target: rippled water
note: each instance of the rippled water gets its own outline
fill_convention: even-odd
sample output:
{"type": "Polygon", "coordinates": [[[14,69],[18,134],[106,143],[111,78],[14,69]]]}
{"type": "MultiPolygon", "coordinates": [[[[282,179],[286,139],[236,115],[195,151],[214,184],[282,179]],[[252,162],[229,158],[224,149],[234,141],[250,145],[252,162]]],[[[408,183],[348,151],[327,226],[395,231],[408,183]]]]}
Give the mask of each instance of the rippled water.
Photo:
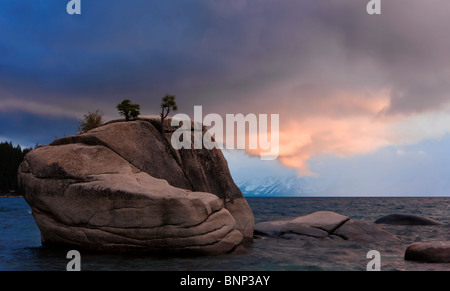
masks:
{"type": "MultiPolygon", "coordinates": [[[[256,239],[247,254],[200,257],[159,257],[144,255],[121,255],[81,253],[82,270],[177,270],[190,271],[196,270],[261,271],[306,270],[365,270],[368,262],[366,255],[369,250],[375,249],[381,253],[381,270],[450,270],[450,264],[431,264],[408,262],[403,259],[405,249],[410,244],[417,241],[442,240],[450,240],[450,198],[247,198],[254,213],[256,222],[292,218],[322,210],[327,210],[371,222],[382,216],[393,213],[403,213],[423,215],[445,223],[441,226],[383,226],[383,228],[398,236],[401,241],[397,244],[386,245],[382,242],[359,243],[347,241],[330,241],[313,239],[305,241],[299,241],[276,239],[256,239]]],[[[22,198],[0,198],[0,270],[65,270],[68,262],[66,256],[67,250],[52,250],[41,247],[39,231],[32,217],[30,208],[22,198]]]]}

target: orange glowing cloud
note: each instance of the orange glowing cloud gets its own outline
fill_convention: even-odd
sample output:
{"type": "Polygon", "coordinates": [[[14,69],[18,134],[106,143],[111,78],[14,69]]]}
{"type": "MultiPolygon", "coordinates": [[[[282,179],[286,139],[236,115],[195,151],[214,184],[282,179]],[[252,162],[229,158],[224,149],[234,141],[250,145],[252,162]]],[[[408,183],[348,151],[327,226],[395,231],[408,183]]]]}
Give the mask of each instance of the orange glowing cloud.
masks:
{"type": "Polygon", "coordinates": [[[297,169],[299,175],[312,175],[307,162],[314,156],[325,154],[333,154],[339,156],[349,156],[371,152],[385,145],[389,144],[385,139],[385,133],[388,127],[388,123],[376,119],[372,116],[361,116],[345,117],[337,119],[331,118],[324,116],[318,116],[299,121],[291,121],[289,125],[284,129],[280,129],[280,135],[279,160],[288,167],[297,169]]]}
{"type": "MultiPolygon", "coordinates": [[[[347,92],[338,91],[320,99],[313,99],[301,98],[311,111],[296,116],[293,112],[295,108],[280,108],[282,122],[279,131],[279,153],[278,160],[287,167],[296,169],[300,176],[309,176],[316,175],[310,170],[308,162],[314,157],[324,154],[330,154],[342,157],[352,156],[371,152],[383,147],[394,143],[396,135],[393,129],[400,124],[405,122],[408,117],[399,115],[391,116],[384,114],[390,105],[391,99],[389,90],[381,90],[377,92],[347,92]]],[[[252,155],[257,155],[261,151],[246,151],[252,155]]]]}
{"type": "Polygon", "coordinates": [[[283,108],[279,110],[284,113],[279,132],[279,155],[278,159],[285,167],[296,169],[300,176],[312,176],[316,175],[310,169],[308,162],[313,158],[325,154],[329,154],[341,157],[346,157],[370,153],[385,146],[409,144],[432,138],[439,138],[450,132],[450,103],[438,109],[414,113],[392,114],[386,113],[391,104],[392,97],[390,90],[381,90],[377,92],[346,92],[339,91],[320,99],[309,100],[302,97],[302,99],[310,111],[296,116],[293,112],[295,108],[283,108]]]}

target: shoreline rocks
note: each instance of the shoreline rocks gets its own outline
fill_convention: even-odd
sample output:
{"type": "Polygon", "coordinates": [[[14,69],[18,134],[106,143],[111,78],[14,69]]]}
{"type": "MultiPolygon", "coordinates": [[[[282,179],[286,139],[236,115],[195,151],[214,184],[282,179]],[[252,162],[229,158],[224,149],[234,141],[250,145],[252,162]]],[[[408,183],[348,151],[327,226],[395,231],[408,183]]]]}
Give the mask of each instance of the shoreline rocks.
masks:
{"type": "Polygon", "coordinates": [[[170,133],[163,137],[149,119],[127,122],[116,122],[105,125],[83,134],[56,140],[48,146],[41,146],[27,154],[18,171],[18,180],[25,199],[32,209],[32,213],[41,232],[42,244],[48,246],[68,246],[95,251],[122,252],[176,252],[202,254],[215,254],[232,252],[253,237],[254,218],[251,209],[232,179],[225,159],[220,150],[204,150],[184,149],[177,151],[170,146],[170,133]]]}
{"type": "Polygon", "coordinates": [[[369,242],[378,241],[385,241],[397,242],[400,240],[392,234],[382,229],[375,225],[359,220],[349,218],[340,214],[329,211],[319,211],[307,215],[298,217],[293,219],[285,220],[261,222],[255,225],[255,234],[257,235],[288,239],[302,239],[309,238],[322,239],[326,238],[333,239],[369,242]]]}

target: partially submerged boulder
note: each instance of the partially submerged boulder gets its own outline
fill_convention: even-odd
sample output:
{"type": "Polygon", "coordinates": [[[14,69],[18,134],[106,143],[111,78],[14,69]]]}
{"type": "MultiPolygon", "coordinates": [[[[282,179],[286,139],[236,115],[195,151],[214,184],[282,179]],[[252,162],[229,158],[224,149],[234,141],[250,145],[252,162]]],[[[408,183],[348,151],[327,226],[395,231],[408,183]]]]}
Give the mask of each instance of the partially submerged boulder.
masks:
{"type": "Polygon", "coordinates": [[[288,222],[288,223],[282,226],[281,229],[281,233],[284,234],[288,234],[301,235],[318,238],[322,238],[328,236],[329,234],[328,232],[319,228],[313,227],[314,226],[303,225],[291,222],[288,222]]]}
{"type": "Polygon", "coordinates": [[[336,213],[328,211],[319,211],[308,215],[302,216],[289,220],[284,220],[263,222],[255,224],[255,234],[259,235],[282,238],[293,239],[313,238],[322,239],[327,238],[334,239],[371,242],[376,241],[400,241],[397,237],[373,224],[368,223],[360,220],[352,219],[346,216],[336,213]]]}
{"type": "Polygon", "coordinates": [[[338,229],[336,230],[335,235],[339,236],[345,240],[349,240],[370,242],[399,241],[399,239],[395,236],[389,232],[380,228],[374,224],[366,222],[361,220],[355,219],[350,219],[345,223],[338,229]]]}
{"type": "Polygon", "coordinates": [[[254,233],[257,235],[272,236],[276,236],[280,234],[281,230],[286,224],[290,222],[290,220],[281,220],[279,221],[269,221],[257,223],[255,226],[254,233]]]}
{"type": "Polygon", "coordinates": [[[416,261],[430,263],[450,263],[450,241],[435,241],[431,242],[418,242],[414,243],[407,248],[405,252],[405,260],[416,261]]]}
{"type": "Polygon", "coordinates": [[[288,223],[287,227],[291,226],[294,227],[298,225],[306,226],[314,228],[321,229],[329,233],[331,233],[339,227],[344,223],[349,220],[349,217],[334,212],[328,211],[319,211],[303,216],[297,217],[288,223]]]}
{"type": "Polygon", "coordinates": [[[376,224],[402,225],[441,225],[442,223],[434,220],[430,218],[423,216],[408,214],[391,214],[380,218],[375,221],[376,224]]]}
{"type": "Polygon", "coordinates": [[[80,135],[58,139],[48,146],[39,147],[28,154],[19,168],[18,177],[22,190],[40,230],[43,244],[71,246],[83,249],[106,251],[151,251],[190,252],[206,254],[230,252],[242,243],[244,236],[248,239],[253,236],[253,214],[239,189],[233,182],[225,159],[220,150],[204,150],[184,149],[177,151],[170,146],[170,132],[164,138],[150,119],[128,122],[114,122],[80,135]]]}

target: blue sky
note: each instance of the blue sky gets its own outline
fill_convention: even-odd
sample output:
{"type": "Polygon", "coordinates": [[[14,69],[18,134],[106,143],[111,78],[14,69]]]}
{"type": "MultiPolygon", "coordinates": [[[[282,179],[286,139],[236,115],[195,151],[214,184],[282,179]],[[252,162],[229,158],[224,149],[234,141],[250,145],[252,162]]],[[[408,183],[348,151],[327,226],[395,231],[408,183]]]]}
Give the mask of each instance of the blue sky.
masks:
{"type": "Polygon", "coordinates": [[[240,179],[269,176],[299,176],[336,181],[334,192],[372,195],[418,193],[425,195],[450,195],[447,185],[449,168],[447,161],[450,129],[450,73],[449,2],[437,0],[431,5],[425,1],[411,0],[406,8],[403,0],[383,1],[382,14],[373,16],[366,14],[366,1],[297,0],[289,1],[261,0],[184,0],[156,1],[82,0],[82,15],[66,14],[66,1],[3,0],[0,4],[0,140],[28,146],[47,144],[57,137],[75,134],[79,118],[89,111],[101,109],[107,120],[119,118],[114,106],[126,98],[140,104],[144,115],[157,114],[161,97],[168,93],[176,95],[180,111],[192,115],[194,105],[202,105],[204,113],[232,114],[263,113],[280,115],[280,155],[278,161],[266,162],[242,153],[226,153],[232,173],[240,179]]]}

